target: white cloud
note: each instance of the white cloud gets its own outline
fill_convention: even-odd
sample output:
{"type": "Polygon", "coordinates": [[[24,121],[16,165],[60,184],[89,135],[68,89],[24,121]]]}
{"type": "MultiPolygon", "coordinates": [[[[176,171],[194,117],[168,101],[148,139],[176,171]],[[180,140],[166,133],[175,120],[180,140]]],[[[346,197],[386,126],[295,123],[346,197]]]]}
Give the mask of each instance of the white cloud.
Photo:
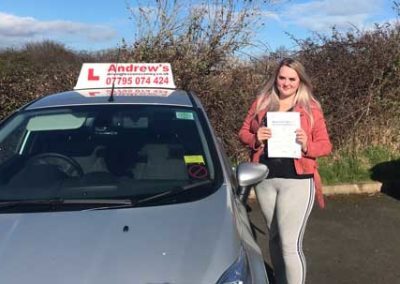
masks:
{"type": "Polygon", "coordinates": [[[375,10],[379,6],[380,0],[351,0],[353,1],[345,0],[322,0],[318,1],[313,1],[292,5],[289,7],[288,12],[291,16],[295,15],[299,13],[304,16],[305,15],[311,16],[315,14],[324,14],[328,16],[350,16],[354,14],[358,14],[369,13],[375,10]]]}
{"type": "Polygon", "coordinates": [[[311,30],[312,31],[323,32],[329,30],[334,26],[338,28],[349,28],[353,26],[360,28],[370,24],[371,19],[376,12],[380,10],[383,0],[315,0],[307,2],[297,3],[289,2],[284,5],[279,14],[280,23],[287,26],[290,25],[294,25],[311,30]]]}
{"type": "Polygon", "coordinates": [[[32,17],[21,17],[14,15],[0,12],[0,39],[2,47],[18,44],[24,42],[45,39],[50,39],[59,40],[64,38],[68,40],[80,40],[88,42],[99,42],[108,41],[114,39],[117,35],[116,31],[109,27],[98,25],[92,25],[83,23],[59,20],[55,21],[41,21],[32,17]]]}
{"type": "Polygon", "coordinates": [[[280,20],[280,15],[278,13],[270,11],[265,11],[265,10],[261,12],[261,15],[263,19],[267,21],[270,20],[280,21],[281,19],[280,20]]]}

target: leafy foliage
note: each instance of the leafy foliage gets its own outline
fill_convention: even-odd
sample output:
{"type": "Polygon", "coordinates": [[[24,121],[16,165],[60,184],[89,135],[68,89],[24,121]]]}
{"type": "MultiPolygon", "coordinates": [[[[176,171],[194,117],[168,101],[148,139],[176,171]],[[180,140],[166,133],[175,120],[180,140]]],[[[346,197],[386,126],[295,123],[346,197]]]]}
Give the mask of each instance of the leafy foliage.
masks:
{"type": "Polygon", "coordinates": [[[400,102],[399,98],[400,68],[400,24],[388,24],[376,25],[372,31],[341,34],[334,30],[331,37],[320,37],[316,40],[299,41],[301,48],[298,56],[312,75],[318,95],[324,106],[329,124],[330,132],[337,148],[349,148],[356,149],[368,145],[386,145],[393,149],[399,149],[400,129],[400,102]]]}

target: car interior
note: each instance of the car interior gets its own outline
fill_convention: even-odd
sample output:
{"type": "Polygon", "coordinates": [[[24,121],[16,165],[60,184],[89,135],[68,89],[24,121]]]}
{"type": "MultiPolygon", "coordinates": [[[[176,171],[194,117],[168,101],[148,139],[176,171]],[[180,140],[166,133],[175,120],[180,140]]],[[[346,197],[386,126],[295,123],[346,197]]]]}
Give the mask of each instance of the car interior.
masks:
{"type": "MultiPolygon", "coordinates": [[[[194,120],[177,119],[174,111],[165,110],[132,115],[129,111],[106,111],[87,116],[79,127],[71,129],[34,129],[26,133],[19,153],[12,158],[0,164],[0,198],[9,195],[26,196],[28,187],[30,196],[43,196],[54,195],[54,190],[58,191],[61,196],[74,197],[81,194],[96,197],[115,195],[142,194],[147,194],[151,192],[163,191],[167,187],[180,186],[194,182],[198,179],[204,180],[209,178],[208,172],[200,177],[189,175],[188,167],[192,165],[185,162],[185,157],[194,155],[206,157],[198,130],[194,120]]],[[[203,163],[199,164],[203,171],[208,171],[205,157],[203,163]]]]}

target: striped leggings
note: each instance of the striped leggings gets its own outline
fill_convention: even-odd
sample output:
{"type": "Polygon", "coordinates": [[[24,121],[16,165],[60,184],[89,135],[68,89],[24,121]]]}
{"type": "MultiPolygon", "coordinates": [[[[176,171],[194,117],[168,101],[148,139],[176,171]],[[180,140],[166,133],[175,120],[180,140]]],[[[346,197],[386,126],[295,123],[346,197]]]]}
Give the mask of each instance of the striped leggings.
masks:
{"type": "Polygon", "coordinates": [[[255,189],[258,201],[266,220],[269,233],[269,240],[270,254],[275,273],[275,277],[278,284],[305,284],[306,264],[302,248],[302,244],[305,227],[313,205],[315,188],[314,190],[313,179],[297,179],[273,178],[267,179],[258,184],[255,189]]]}

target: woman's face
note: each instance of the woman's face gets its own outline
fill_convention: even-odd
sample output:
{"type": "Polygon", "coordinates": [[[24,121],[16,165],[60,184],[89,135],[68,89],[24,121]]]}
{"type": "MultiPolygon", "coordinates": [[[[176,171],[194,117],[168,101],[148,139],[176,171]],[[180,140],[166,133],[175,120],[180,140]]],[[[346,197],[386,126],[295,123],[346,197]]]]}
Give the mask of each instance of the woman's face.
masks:
{"type": "Polygon", "coordinates": [[[289,97],[296,94],[298,88],[300,83],[300,79],[297,73],[294,69],[291,68],[286,66],[282,66],[279,71],[276,81],[277,89],[278,89],[280,98],[284,98],[289,97]]]}

